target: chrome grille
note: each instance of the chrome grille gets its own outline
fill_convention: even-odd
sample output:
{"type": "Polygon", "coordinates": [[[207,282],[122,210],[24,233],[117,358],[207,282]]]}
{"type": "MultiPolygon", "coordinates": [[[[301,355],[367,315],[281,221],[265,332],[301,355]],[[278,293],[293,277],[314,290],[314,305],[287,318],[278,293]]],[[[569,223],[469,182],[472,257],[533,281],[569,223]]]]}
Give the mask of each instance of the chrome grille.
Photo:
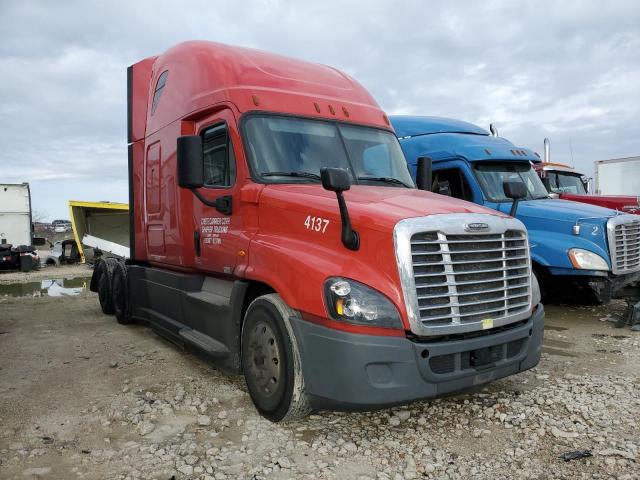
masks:
{"type": "Polygon", "coordinates": [[[417,233],[411,239],[411,245],[416,289],[421,322],[431,324],[452,324],[482,320],[489,318],[494,320],[528,310],[530,303],[530,279],[528,247],[525,232],[509,230],[501,234],[484,234],[450,235],[439,232],[417,233]]]}
{"type": "Polygon", "coordinates": [[[612,270],[614,274],[622,274],[640,271],[640,217],[633,215],[620,215],[609,220],[608,225],[608,235],[610,252],[612,264],[612,270]]]}
{"type": "Polygon", "coordinates": [[[531,273],[528,240],[524,226],[517,219],[478,214],[455,214],[404,220],[396,228],[396,244],[398,260],[409,318],[414,333],[421,335],[430,335],[474,331],[510,323],[527,318],[530,314],[531,304],[531,273]],[[473,222],[486,223],[489,228],[484,233],[466,232],[464,227],[473,222]]]}

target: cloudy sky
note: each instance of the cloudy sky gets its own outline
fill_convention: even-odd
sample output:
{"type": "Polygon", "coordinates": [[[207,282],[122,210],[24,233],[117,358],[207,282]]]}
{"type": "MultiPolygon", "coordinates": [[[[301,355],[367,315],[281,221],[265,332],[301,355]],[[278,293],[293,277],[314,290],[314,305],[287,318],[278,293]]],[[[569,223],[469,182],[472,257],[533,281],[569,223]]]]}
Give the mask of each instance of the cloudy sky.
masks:
{"type": "Polygon", "coordinates": [[[466,120],[485,126],[494,121],[502,135],[520,145],[541,151],[544,136],[551,138],[553,160],[571,163],[590,174],[594,160],[640,155],[640,4],[637,0],[604,2],[510,1],[415,1],[395,2],[372,0],[359,2],[324,0],[315,2],[285,1],[117,1],[99,2],[0,0],[0,182],[30,181],[35,210],[48,219],[68,217],[67,199],[126,201],[126,67],[144,57],[159,53],[183,39],[204,39],[253,47],[334,66],[347,72],[369,89],[387,113],[442,115],[466,120]]]}

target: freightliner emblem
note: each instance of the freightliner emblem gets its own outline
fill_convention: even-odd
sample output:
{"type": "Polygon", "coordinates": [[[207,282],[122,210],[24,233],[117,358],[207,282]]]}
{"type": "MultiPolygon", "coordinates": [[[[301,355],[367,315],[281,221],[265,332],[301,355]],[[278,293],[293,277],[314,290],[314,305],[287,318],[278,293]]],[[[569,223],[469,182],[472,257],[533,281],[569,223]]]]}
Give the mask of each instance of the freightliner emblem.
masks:
{"type": "Polygon", "coordinates": [[[489,225],[486,223],[476,222],[478,223],[469,223],[464,225],[464,229],[467,231],[477,232],[480,231],[485,231],[489,230],[489,225]]]}

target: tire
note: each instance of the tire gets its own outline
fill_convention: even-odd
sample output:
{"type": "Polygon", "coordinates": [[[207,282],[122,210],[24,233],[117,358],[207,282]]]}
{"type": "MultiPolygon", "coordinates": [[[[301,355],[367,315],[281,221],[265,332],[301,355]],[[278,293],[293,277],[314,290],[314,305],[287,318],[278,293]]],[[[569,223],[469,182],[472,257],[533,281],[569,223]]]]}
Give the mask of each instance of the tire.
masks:
{"type": "Polygon", "coordinates": [[[112,276],[111,291],[112,289],[112,303],[116,320],[121,324],[125,325],[134,323],[130,316],[129,311],[127,273],[127,266],[122,262],[116,262],[113,269],[112,276]]]}
{"type": "Polygon", "coordinates": [[[277,294],[268,294],[257,298],[247,307],[242,332],[242,362],[245,381],[251,398],[256,408],[262,416],[274,422],[289,421],[299,419],[308,415],[311,411],[305,389],[300,356],[295,338],[289,322],[289,317],[295,314],[277,294]],[[271,358],[271,362],[265,361],[271,358]]]}
{"type": "Polygon", "coordinates": [[[101,262],[103,270],[98,280],[98,295],[101,308],[104,314],[110,315],[114,314],[112,290],[112,277],[116,262],[114,259],[108,258],[101,262]]]}
{"type": "Polygon", "coordinates": [[[98,293],[99,280],[102,275],[104,271],[104,260],[99,259],[95,262],[92,277],[90,283],[89,290],[93,292],[98,293]]]}

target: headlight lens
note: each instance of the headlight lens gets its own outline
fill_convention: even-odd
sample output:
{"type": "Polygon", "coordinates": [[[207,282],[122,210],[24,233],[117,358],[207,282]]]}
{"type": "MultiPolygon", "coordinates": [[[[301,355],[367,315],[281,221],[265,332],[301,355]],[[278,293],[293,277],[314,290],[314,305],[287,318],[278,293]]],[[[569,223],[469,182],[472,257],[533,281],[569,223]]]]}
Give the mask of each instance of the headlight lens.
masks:
{"type": "Polygon", "coordinates": [[[600,256],[594,253],[583,249],[576,248],[569,250],[568,254],[572,264],[576,269],[599,270],[609,270],[609,267],[606,261],[600,256]]]}
{"type": "Polygon", "coordinates": [[[361,283],[341,277],[334,277],[327,280],[325,284],[325,299],[329,313],[333,319],[353,324],[391,328],[403,328],[399,313],[394,305],[385,296],[361,283]]]}

